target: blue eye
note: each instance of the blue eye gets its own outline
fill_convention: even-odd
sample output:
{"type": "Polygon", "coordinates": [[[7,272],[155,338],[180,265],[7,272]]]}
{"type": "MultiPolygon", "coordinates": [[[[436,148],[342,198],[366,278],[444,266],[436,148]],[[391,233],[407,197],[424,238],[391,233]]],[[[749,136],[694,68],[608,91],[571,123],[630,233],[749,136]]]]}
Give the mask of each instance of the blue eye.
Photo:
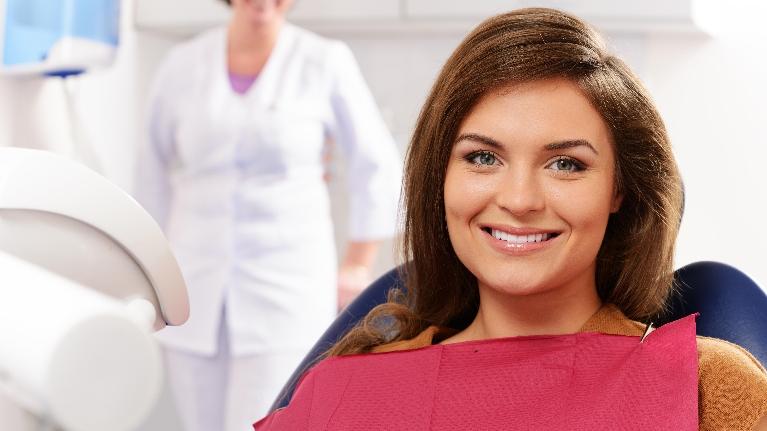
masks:
{"type": "Polygon", "coordinates": [[[577,172],[585,170],[585,166],[579,162],[571,158],[561,157],[551,163],[549,166],[552,170],[558,171],[569,172],[577,172]]]}
{"type": "Polygon", "coordinates": [[[468,160],[477,165],[484,165],[488,166],[496,164],[497,160],[495,155],[493,153],[486,151],[479,151],[471,154],[467,156],[468,160]]]}

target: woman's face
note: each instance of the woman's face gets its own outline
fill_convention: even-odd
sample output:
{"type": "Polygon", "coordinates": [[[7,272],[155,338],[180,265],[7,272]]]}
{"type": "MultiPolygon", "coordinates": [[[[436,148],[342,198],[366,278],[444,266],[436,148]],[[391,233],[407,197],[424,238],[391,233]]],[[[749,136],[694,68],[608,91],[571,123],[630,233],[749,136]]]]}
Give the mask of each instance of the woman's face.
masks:
{"type": "Polygon", "coordinates": [[[235,15],[238,19],[243,19],[252,24],[264,24],[272,22],[277,19],[281,19],[284,15],[292,0],[231,0],[231,4],[235,15]]]}
{"type": "Polygon", "coordinates": [[[608,126],[576,85],[566,79],[551,79],[516,85],[484,95],[462,123],[448,163],[444,189],[445,211],[450,240],[459,259],[477,277],[481,294],[493,292],[511,295],[529,295],[561,289],[568,290],[595,289],[595,263],[610,213],[616,211],[621,203],[614,186],[614,155],[608,126]]]}

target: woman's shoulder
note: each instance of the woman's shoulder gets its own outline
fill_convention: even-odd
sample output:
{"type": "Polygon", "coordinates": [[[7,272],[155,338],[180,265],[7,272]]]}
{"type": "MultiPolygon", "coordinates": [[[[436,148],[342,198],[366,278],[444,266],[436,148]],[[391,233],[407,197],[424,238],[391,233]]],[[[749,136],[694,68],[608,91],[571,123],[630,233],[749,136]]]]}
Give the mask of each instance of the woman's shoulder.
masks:
{"type": "Polygon", "coordinates": [[[314,33],[310,31],[297,26],[291,25],[291,31],[295,34],[296,46],[300,48],[304,60],[321,65],[331,73],[346,73],[350,67],[357,67],[355,58],[351,49],[344,41],[325,37],[314,33]]]}
{"type": "Polygon", "coordinates": [[[318,61],[333,55],[339,50],[347,46],[341,41],[323,36],[306,29],[287,22],[283,30],[288,39],[292,40],[295,44],[306,57],[318,61]]]}
{"type": "Polygon", "coordinates": [[[221,27],[217,27],[205,31],[198,35],[177,44],[169,50],[160,63],[158,73],[166,78],[167,83],[172,83],[191,75],[189,70],[215,66],[211,57],[211,53],[222,52],[225,45],[225,28],[221,27]]]}
{"type": "Polygon", "coordinates": [[[751,430],[761,418],[767,414],[767,373],[762,365],[745,349],[735,344],[720,339],[698,336],[697,340],[699,363],[699,389],[701,430],[716,429],[751,430]]]}
{"type": "Polygon", "coordinates": [[[736,344],[721,339],[702,336],[697,336],[697,342],[701,369],[705,368],[710,369],[718,369],[724,367],[732,367],[742,369],[746,373],[761,377],[767,380],[767,372],[762,364],[744,348],[736,344]]]}
{"type": "Polygon", "coordinates": [[[179,43],[170,49],[159,64],[153,78],[153,102],[166,107],[184,105],[178,100],[190,100],[195,97],[201,81],[219,65],[216,58],[224,53],[225,36],[225,27],[218,27],[208,30],[190,39],[179,43]]]}

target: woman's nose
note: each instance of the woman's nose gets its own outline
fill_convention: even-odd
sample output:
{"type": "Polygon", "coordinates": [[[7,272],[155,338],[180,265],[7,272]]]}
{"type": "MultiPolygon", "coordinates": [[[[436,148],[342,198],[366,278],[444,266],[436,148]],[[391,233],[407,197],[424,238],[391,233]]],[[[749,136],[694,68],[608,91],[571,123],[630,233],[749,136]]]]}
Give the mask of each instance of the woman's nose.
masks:
{"type": "Polygon", "coordinates": [[[528,213],[544,210],[545,205],[545,198],[543,188],[539,180],[533,172],[529,172],[526,170],[517,170],[509,172],[498,184],[496,192],[497,204],[503,209],[516,216],[522,216],[528,213]]]}

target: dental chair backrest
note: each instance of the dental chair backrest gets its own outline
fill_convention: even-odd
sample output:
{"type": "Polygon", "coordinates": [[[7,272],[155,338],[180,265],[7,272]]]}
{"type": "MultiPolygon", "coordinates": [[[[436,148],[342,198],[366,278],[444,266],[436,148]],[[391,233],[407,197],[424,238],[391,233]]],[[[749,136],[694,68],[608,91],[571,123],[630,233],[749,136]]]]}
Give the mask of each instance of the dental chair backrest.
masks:
{"type": "Polygon", "coordinates": [[[697,331],[698,335],[724,339],[745,348],[763,364],[767,364],[767,293],[754,281],[738,269],[722,263],[709,261],[703,261],[686,265],[675,272],[676,293],[671,296],[669,313],[659,322],[661,324],[694,313],[700,313],[697,323],[697,331]]]}
{"type": "MultiPolygon", "coordinates": [[[[720,338],[737,344],[747,349],[763,364],[767,364],[767,294],[752,280],[742,272],[730,266],[716,262],[696,262],[675,271],[675,282],[677,289],[671,300],[670,311],[656,322],[656,326],[698,312],[697,335],[720,338]]],[[[373,283],[353,302],[342,312],[315,344],[281,391],[270,411],[287,405],[301,375],[319,359],[321,355],[338,341],[374,307],[386,301],[389,290],[396,287],[404,288],[398,267],[386,273],[373,283]]]]}

